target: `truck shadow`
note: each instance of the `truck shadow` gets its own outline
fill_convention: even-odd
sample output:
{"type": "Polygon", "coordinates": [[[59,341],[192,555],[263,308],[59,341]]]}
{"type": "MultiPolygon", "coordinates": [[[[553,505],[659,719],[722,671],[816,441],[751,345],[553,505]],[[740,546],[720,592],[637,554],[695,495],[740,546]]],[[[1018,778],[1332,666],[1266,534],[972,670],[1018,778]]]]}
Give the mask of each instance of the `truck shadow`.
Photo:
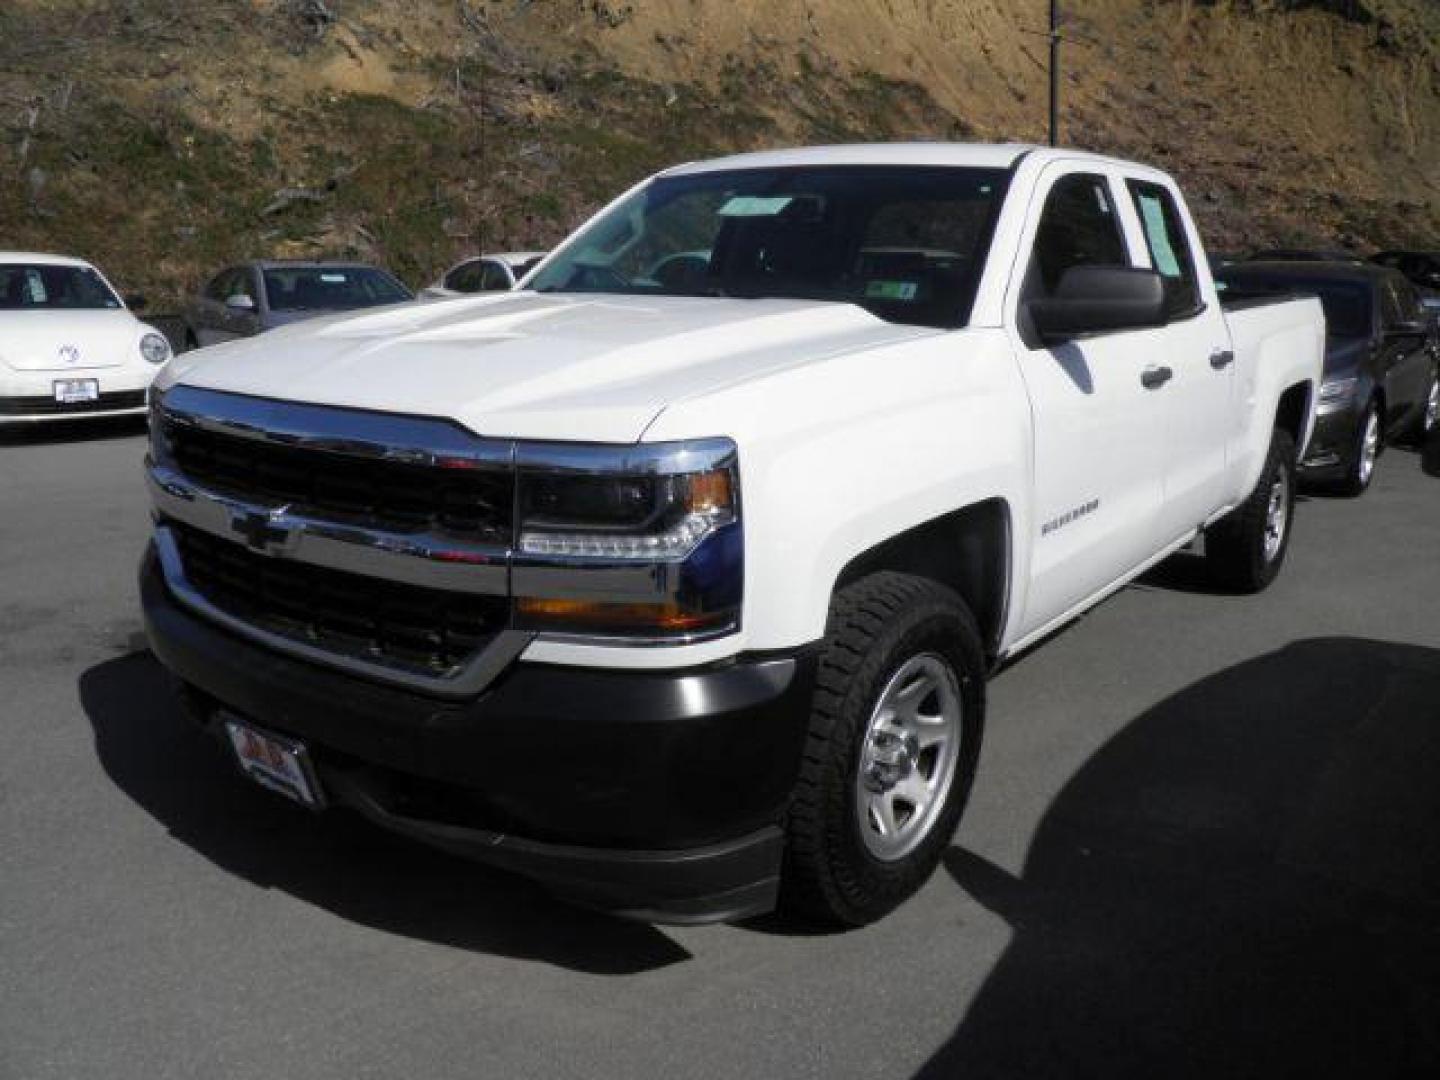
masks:
{"type": "Polygon", "coordinates": [[[948,852],[946,869],[979,903],[1007,918],[1014,938],[951,1038],[919,1074],[923,1077],[1114,1076],[1434,1076],[1440,1068],[1440,650],[1354,639],[1309,639],[1207,678],[1142,715],[1091,759],[1048,808],[1019,878],[962,849],[948,852]]]}
{"type": "Polygon", "coordinates": [[[252,785],[234,770],[219,745],[188,722],[172,699],[159,665],[147,651],[100,663],[82,674],[78,693],[93,730],[99,759],[108,776],[176,838],[224,869],[260,886],[279,889],[346,919],[384,931],[464,949],[539,961],[593,974],[630,974],[687,960],[691,955],[659,930],[561,904],[525,880],[394,838],[345,811],[313,816],[252,785]]]}

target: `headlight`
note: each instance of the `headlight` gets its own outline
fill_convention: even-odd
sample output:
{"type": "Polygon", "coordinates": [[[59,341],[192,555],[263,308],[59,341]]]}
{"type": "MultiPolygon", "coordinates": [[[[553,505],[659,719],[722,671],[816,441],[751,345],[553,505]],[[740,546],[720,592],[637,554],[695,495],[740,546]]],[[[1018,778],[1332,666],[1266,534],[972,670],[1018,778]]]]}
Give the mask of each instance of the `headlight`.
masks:
{"type": "Polygon", "coordinates": [[[1349,407],[1354,398],[1359,380],[1356,376],[1323,381],[1320,391],[1317,413],[1328,414],[1338,412],[1349,407]]]}
{"type": "Polygon", "coordinates": [[[736,449],[728,439],[631,447],[571,447],[528,445],[518,448],[518,543],[513,575],[517,622],[525,629],[572,636],[685,641],[727,633],[738,627],[743,574],[743,550],[736,449]]]}
{"type": "Polygon", "coordinates": [[[152,364],[158,365],[167,362],[172,356],[172,351],[167,339],[158,333],[145,333],[140,342],[140,351],[145,360],[152,364]]]}
{"type": "Polygon", "coordinates": [[[520,488],[522,530],[519,546],[523,554],[653,561],[683,559],[717,529],[735,520],[736,509],[732,473],[726,466],[700,473],[676,476],[639,476],[627,477],[540,475],[523,478],[520,488]]]}

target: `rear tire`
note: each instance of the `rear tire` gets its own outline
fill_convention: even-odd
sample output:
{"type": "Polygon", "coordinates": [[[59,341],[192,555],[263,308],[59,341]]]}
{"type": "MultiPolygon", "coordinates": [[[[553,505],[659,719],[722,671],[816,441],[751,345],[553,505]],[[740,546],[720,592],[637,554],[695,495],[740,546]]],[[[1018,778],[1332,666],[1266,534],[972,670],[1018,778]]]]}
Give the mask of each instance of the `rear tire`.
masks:
{"type": "Polygon", "coordinates": [[[198,348],[199,344],[194,330],[187,329],[184,337],[183,346],[183,351],[190,351],[198,348]]]}
{"type": "Polygon", "coordinates": [[[930,878],[958,823],[973,784],[984,729],[984,652],[974,618],[958,594],[928,579],[881,571],[842,589],[832,602],[799,778],[787,819],[787,846],[781,886],[781,910],[787,915],[827,926],[858,926],[880,918],[912,895],[930,878]]]}
{"type": "Polygon", "coordinates": [[[1295,489],[1295,444],[1289,433],[1277,428],[1273,433],[1265,464],[1255,487],[1243,503],[1209,529],[1206,536],[1206,562],[1214,580],[1225,589],[1240,593],[1254,593],[1264,590],[1278,574],[1286,555],[1292,529],[1295,489]]]}

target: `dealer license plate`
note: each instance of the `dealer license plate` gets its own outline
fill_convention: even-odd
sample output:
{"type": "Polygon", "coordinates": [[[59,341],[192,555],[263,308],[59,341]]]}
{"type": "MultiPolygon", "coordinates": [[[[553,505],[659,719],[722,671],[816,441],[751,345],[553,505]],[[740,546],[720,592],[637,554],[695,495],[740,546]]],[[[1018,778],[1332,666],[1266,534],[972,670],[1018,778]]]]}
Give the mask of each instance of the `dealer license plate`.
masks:
{"type": "Polygon", "coordinates": [[[323,796],[307,751],[304,744],[257,728],[233,715],[223,714],[222,718],[240,767],[251,779],[268,788],[313,809],[323,807],[323,796]]]}
{"type": "Polygon", "coordinates": [[[69,404],[98,401],[99,396],[99,387],[97,379],[62,379],[53,381],[54,400],[59,403],[69,404]]]}

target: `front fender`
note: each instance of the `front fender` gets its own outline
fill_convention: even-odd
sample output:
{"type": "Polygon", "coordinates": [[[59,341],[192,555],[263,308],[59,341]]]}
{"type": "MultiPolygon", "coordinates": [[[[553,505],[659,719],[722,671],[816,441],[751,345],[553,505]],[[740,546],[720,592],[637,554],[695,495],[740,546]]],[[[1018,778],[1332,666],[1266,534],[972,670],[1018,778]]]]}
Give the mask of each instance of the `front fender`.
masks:
{"type": "MultiPolygon", "coordinates": [[[[1030,416],[1028,402],[1006,340],[996,331],[957,331],[799,366],[665,411],[648,438],[690,437],[708,417],[732,417],[740,455],[746,542],[745,647],[762,650],[793,647],[823,636],[832,593],[841,571],[852,560],[889,539],[947,513],[996,497],[1010,504],[1014,536],[1029,535],[1030,416]]],[[[1025,580],[1024,552],[1010,557],[1012,580],[1025,580]]]]}

